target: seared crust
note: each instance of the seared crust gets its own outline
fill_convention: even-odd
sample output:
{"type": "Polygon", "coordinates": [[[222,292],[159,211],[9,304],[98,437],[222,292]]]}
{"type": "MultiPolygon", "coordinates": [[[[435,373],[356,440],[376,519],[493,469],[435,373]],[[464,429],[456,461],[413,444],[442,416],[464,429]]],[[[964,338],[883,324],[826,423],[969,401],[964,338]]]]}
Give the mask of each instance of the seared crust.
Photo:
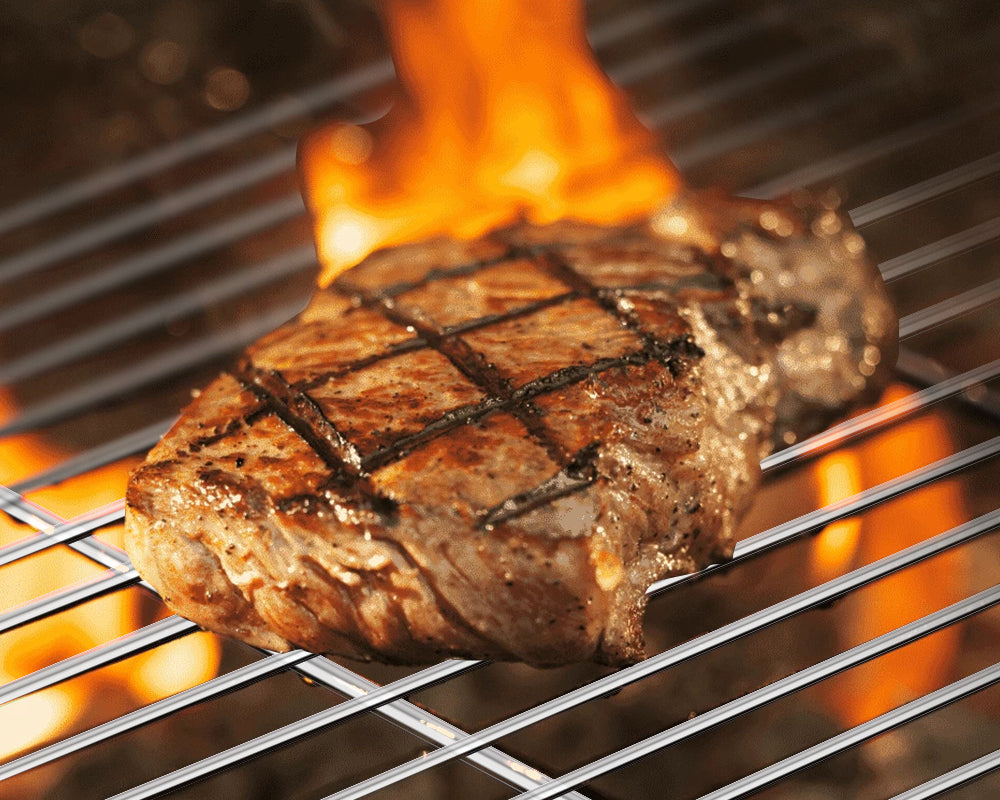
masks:
{"type": "Polygon", "coordinates": [[[851,400],[874,392],[894,358],[895,318],[859,239],[840,215],[823,209],[686,197],[636,227],[610,229],[572,223],[499,231],[474,243],[428,242],[377,253],[318,293],[304,314],[252,346],[236,368],[208,386],[134,475],[128,491],[127,546],[136,566],[175,610],[207,628],[274,649],[298,648],[415,664],[450,656],[522,660],[539,666],[591,659],[620,665],[643,657],[641,618],[647,586],[661,578],[694,570],[731,553],[735,526],[759,480],[759,460],[773,445],[815,430],[851,400]]]}

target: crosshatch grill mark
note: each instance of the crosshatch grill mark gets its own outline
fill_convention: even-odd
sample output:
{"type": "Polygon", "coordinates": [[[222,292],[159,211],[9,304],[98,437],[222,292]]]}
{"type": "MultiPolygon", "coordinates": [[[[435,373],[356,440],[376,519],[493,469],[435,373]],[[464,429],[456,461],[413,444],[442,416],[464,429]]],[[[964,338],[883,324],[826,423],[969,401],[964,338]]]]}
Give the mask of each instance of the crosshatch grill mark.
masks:
{"type": "Polygon", "coordinates": [[[509,498],[481,514],[480,528],[488,528],[522,515],[550,501],[583,490],[596,481],[596,442],[573,455],[567,452],[544,423],[543,416],[531,401],[535,398],[614,368],[643,365],[655,359],[677,376],[683,361],[704,355],[687,334],[665,341],[644,329],[637,317],[618,304],[622,292],[640,288],[624,287],[613,290],[594,286],[558,253],[558,244],[538,247],[513,247],[503,256],[448,270],[433,270],[419,281],[395,285],[386,291],[369,292],[344,281],[335,281],[327,290],[350,299],[356,308],[365,307],[414,332],[415,338],[390,346],[381,352],[291,385],[278,372],[254,371],[249,379],[236,376],[286,422],[330,467],[337,481],[365,483],[357,489],[374,505],[392,502],[376,494],[367,479],[371,473],[406,456],[410,452],[458,427],[504,411],[513,414],[559,467],[559,471],[542,483],[509,498]],[[442,354],[487,396],[483,401],[450,410],[415,433],[404,436],[362,458],[353,444],[339,432],[306,391],[319,385],[389,358],[428,347],[442,354]],[[589,298],[619,323],[640,335],[644,347],[617,357],[564,367],[513,389],[506,378],[458,335],[520,318],[581,297],[589,298]],[[498,264],[528,259],[568,289],[563,293],[501,314],[485,316],[441,329],[404,312],[393,303],[393,297],[418,286],[423,286],[458,275],[471,275],[498,264]]]}
{"type": "Polygon", "coordinates": [[[326,465],[331,472],[333,487],[349,496],[355,495],[362,506],[378,513],[383,517],[390,517],[395,513],[397,505],[393,500],[380,494],[372,485],[367,474],[363,472],[358,451],[328,419],[313,399],[292,387],[276,372],[257,369],[244,361],[235,371],[234,376],[242,386],[260,399],[262,403],[295,432],[326,465]]]}

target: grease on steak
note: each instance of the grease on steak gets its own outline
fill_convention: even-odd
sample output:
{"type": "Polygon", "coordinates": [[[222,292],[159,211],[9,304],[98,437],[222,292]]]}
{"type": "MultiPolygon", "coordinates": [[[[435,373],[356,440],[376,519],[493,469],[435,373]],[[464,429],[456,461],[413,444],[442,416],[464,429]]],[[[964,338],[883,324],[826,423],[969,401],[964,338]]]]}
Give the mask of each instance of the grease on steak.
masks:
{"type": "Polygon", "coordinates": [[[873,395],[894,357],[895,319],[860,239],[837,213],[823,208],[686,196],[637,226],[608,228],[565,222],[545,227],[519,226],[472,242],[434,241],[378,252],[318,293],[303,315],[251,346],[236,368],[203,390],[132,478],[128,493],[127,546],[139,570],[175,610],[207,628],[277,650],[292,647],[414,664],[451,656],[514,659],[544,665],[591,659],[620,665],[643,657],[641,622],[646,587],[661,578],[698,569],[731,553],[736,525],[760,479],[759,460],[774,447],[815,431],[851,402],[873,395]]]}

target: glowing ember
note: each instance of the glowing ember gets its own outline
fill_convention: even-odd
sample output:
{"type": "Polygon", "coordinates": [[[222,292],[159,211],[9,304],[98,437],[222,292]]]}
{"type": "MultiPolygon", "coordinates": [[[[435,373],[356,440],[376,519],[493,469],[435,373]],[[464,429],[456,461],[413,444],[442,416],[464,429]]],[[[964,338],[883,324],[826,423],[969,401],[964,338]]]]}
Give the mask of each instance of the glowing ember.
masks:
{"type": "Polygon", "coordinates": [[[299,150],[306,197],[314,216],[323,285],[378,247],[442,234],[464,238],[522,219],[544,223],[567,217],[605,223],[621,222],[654,209],[680,185],[675,170],[656,153],[653,139],[597,65],[585,37],[584,12],[581,2],[532,2],[528,0],[418,0],[382,4],[400,84],[399,98],[387,116],[367,129],[337,123],[313,133],[299,150]]]}
{"type": "MultiPolygon", "coordinates": [[[[938,481],[866,512],[863,518],[853,518],[828,526],[814,544],[811,563],[814,580],[821,582],[937,535],[967,520],[961,488],[955,481],[938,481]]],[[[834,712],[846,725],[856,725],[945,684],[954,659],[960,631],[952,626],[851,671],[824,686],[824,696],[834,712]]],[[[960,600],[963,595],[959,576],[965,575],[963,551],[952,550],[891,576],[842,601],[842,647],[858,644],[960,600]]],[[[848,450],[844,450],[819,462],[817,476],[823,503],[834,502],[937,460],[955,452],[942,417],[932,414],[904,422],[848,450]]],[[[909,394],[903,387],[891,387],[882,399],[882,405],[899,400],[909,394]]]]}

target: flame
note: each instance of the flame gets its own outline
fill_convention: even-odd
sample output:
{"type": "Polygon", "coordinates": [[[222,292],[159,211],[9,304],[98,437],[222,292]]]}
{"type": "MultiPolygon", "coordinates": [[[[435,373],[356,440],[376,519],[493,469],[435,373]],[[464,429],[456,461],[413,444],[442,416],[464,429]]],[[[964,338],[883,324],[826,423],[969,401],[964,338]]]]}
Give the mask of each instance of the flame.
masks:
{"type": "Polygon", "coordinates": [[[398,99],[387,116],[367,128],[337,123],[318,130],[302,143],[299,158],[307,202],[313,214],[323,284],[377,248],[439,234],[465,238],[523,219],[543,224],[567,217],[610,224],[625,221],[658,207],[680,185],[675,169],[656,153],[655,142],[596,63],[585,36],[585,20],[582,2],[523,0],[403,0],[381,3],[399,81],[398,99]]]}
{"type": "MultiPolygon", "coordinates": [[[[221,655],[218,640],[207,634],[195,634],[74,680],[0,706],[0,761],[16,756],[81,727],[133,709],[137,703],[152,702],[206,680],[216,673],[221,655]]],[[[0,683],[6,682],[103,643],[151,622],[141,618],[138,590],[125,590],[0,635],[0,683]]],[[[88,560],[61,547],[4,567],[0,584],[0,611],[5,611],[67,585],[93,578],[103,570],[88,560]]],[[[57,486],[31,493],[29,500],[65,518],[78,516],[123,497],[132,459],[91,471],[57,486]]],[[[11,484],[63,460],[70,454],[41,437],[27,434],[0,439],[0,484],[11,484]]],[[[0,546],[30,534],[29,529],[0,514],[0,546]]],[[[101,530],[97,534],[108,543],[121,547],[121,526],[101,530]]],[[[12,398],[0,390],[0,420],[17,412],[12,398]]],[[[39,518],[36,528],[44,528],[46,523],[39,518]]]]}
{"type": "MultiPolygon", "coordinates": [[[[939,481],[869,510],[863,517],[840,521],[827,527],[813,543],[810,568],[814,581],[826,581],[861,564],[869,563],[957,526],[968,519],[960,486],[955,480],[939,481]]],[[[946,680],[958,648],[960,631],[953,626],[852,670],[824,686],[824,700],[845,724],[855,726],[941,686],[946,680]]],[[[965,573],[965,553],[954,549],[883,579],[841,602],[844,614],[839,629],[847,647],[858,644],[960,600],[963,596],[960,580],[965,573]]],[[[944,419],[933,412],[900,424],[858,445],[822,459],[816,468],[820,495],[826,505],[950,455],[954,450],[944,419]]],[[[881,404],[892,403],[910,394],[904,387],[892,386],[886,391],[881,404]]]]}

